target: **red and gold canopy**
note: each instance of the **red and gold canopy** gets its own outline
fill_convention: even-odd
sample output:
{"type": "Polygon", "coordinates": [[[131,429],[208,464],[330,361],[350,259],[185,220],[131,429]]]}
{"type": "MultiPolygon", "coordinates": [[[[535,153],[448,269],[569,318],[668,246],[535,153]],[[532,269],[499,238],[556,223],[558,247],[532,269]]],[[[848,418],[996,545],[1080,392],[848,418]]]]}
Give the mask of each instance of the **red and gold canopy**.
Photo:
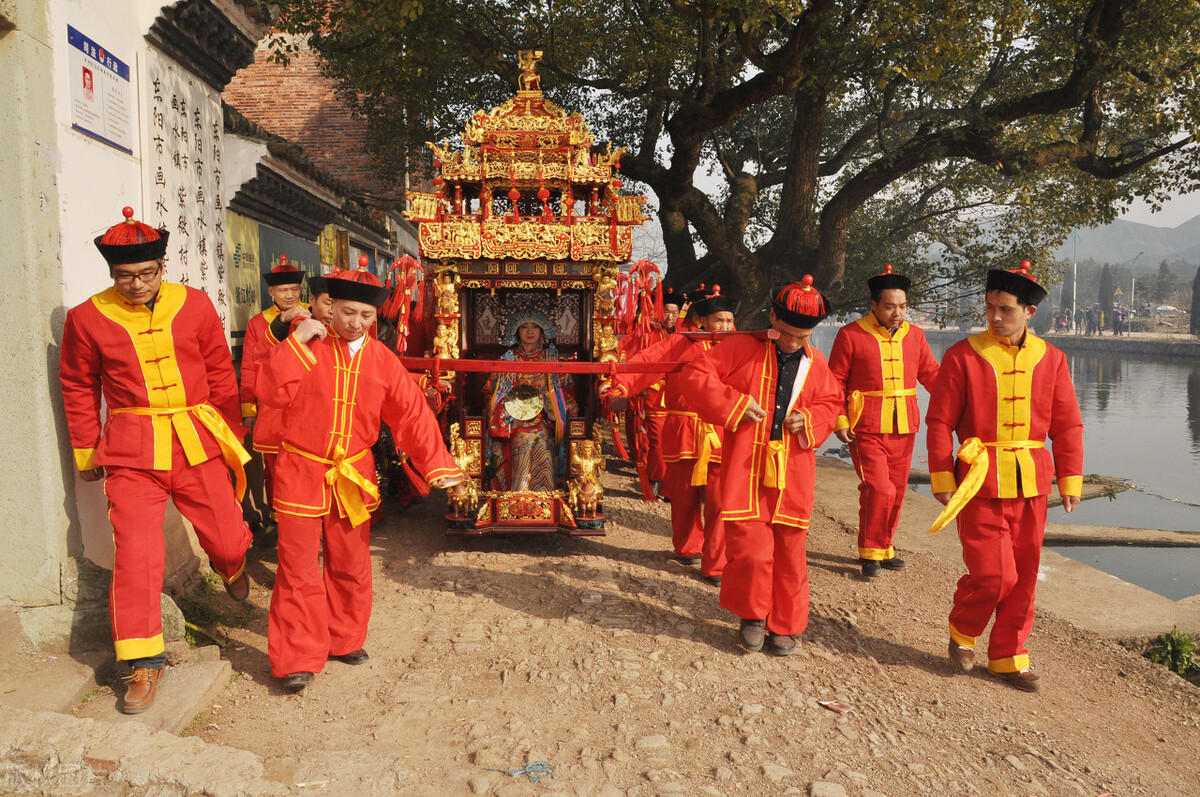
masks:
{"type": "Polygon", "coordinates": [[[406,218],[418,224],[421,255],[437,270],[451,268],[465,275],[517,274],[562,277],[592,274],[598,267],[608,270],[631,259],[633,226],[644,223],[645,196],[620,195],[619,160],[625,148],[593,154],[594,135],[580,113],[567,113],[543,96],[536,67],[541,51],[526,51],[519,54],[522,72],[518,95],[487,113],[478,110],[469,120],[461,136],[462,150],[451,151],[447,143],[428,143],[434,155],[436,193],[409,191],[406,218]]]}

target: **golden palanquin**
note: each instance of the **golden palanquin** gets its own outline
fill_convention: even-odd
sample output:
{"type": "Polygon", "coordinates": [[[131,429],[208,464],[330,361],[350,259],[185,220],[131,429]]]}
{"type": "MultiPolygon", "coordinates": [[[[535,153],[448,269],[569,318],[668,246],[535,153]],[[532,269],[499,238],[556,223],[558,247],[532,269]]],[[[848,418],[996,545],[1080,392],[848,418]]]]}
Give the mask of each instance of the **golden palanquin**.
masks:
{"type": "Polygon", "coordinates": [[[439,358],[437,366],[453,385],[442,415],[451,446],[474,481],[480,502],[470,513],[452,506],[448,534],[478,534],[560,530],[575,534],[603,534],[603,515],[592,500],[581,508],[575,496],[589,494],[577,472],[593,473],[599,467],[593,375],[577,374],[570,395],[579,414],[563,418],[562,456],[568,460],[553,491],[499,491],[488,488],[488,405],[483,386],[491,374],[466,365],[465,360],[497,360],[507,351],[502,340],[506,320],[533,306],[556,326],[559,362],[603,362],[616,358],[615,315],[616,277],[632,255],[632,228],[645,222],[645,197],[622,194],[618,168],[624,149],[596,148],[592,132],[580,113],[568,114],[543,96],[536,68],[541,52],[521,52],[520,89],[515,97],[488,112],[476,111],[461,134],[461,149],[429,142],[434,158],[434,192],[409,191],[406,218],[418,225],[420,254],[424,263],[430,316],[436,319],[424,336],[413,336],[407,353],[439,358]]]}

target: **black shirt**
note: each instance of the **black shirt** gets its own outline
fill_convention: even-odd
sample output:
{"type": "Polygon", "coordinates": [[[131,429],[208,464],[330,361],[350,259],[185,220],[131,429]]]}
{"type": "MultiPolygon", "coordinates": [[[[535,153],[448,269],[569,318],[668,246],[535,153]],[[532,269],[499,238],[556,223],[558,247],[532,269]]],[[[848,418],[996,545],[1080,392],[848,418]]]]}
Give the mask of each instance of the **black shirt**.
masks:
{"type": "Polygon", "coordinates": [[[796,351],[789,354],[783,353],[777,346],[775,350],[777,362],[777,384],[775,396],[775,405],[770,437],[771,440],[781,440],[783,432],[783,423],[788,411],[794,385],[802,359],[806,356],[805,348],[801,347],[796,351]]]}

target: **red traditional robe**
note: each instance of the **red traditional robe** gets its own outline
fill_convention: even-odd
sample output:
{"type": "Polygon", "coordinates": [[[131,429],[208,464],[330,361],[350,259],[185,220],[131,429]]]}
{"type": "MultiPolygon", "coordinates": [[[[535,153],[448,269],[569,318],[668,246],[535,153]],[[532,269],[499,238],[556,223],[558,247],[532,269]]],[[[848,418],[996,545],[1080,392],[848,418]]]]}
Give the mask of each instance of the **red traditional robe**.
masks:
{"type": "Polygon", "coordinates": [[[240,473],[243,456],[237,385],[224,329],[209,298],[201,291],[163,281],[152,309],[127,303],[112,287],[67,312],[59,371],[69,432],[79,470],[106,467],[106,491],[116,550],[110,605],[114,638],[118,659],[144,658],[163,652],[159,606],[165,560],[162,521],[168,494],[193,525],[214,569],[228,582],[240,575],[250,537],[230,482],[227,463],[240,473]],[[101,397],[108,408],[101,418],[101,397]]]}
{"type": "MultiPolygon", "coordinates": [[[[665,424],[668,413],[665,401],[665,382],[661,377],[630,396],[630,404],[626,418],[632,436],[640,423],[645,432],[646,451],[638,450],[636,436],[631,443],[631,450],[636,452],[637,467],[644,471],[647,482],[664,482],[667,478],[667,468],[663,453],[662,443],[665,424]]],[[[641,336],[629,335],[622,339],[618,347],[619,359],[626,361],[635,356],[641,351],[668,338],[672,333],[656,327],[649,333],[650,343],[635,351],[632,344],[643,342],[641,336]]],[[[667,494],[664,488],[660,494],[667,494]]]]}
{"type": "Polygon", "coordinates": [[[691,363],[683,373],[684,390],[701,419],[725,428],[720,485],[721,516],[725,521],[728,562],[721,588],[720,604],[744,619],[766,619],[767,631],[785,636],[803,633],[808,617],[808,583],[805,556],[805,540],[814,502],[815,450],[829,435],[842,408],[842,393],[823,356],[810,345],[803,347],[809,362],[808,371],[798,378],[788,413],[799,412],[805,420],[800,434],[784,432],[781,440],[769,440],[775,405],[778,368],[775,343],[750,335],[728,339],[691,363]],[[764,409],[767,418],[759,424],[741,423],[751,398],[764,409]]]}
{"type": "Polygon", "coordinates": [[[371,445],[377,440],[381,421],[388,423],[398,444],[430,482],[461,474],[442,441],[439,427],[418,386],[389,349],[369,335],[353,357],[346,342],[331,332],[327,338],[300,345],[292,336],[274,349],[258,377],[258,395],[265,406],[282,412],[284,430],[277,462],[275,506],[279,516],[279,566],[270,610],[268,648],[273,673],[279,678],[297,672],[320,672],[328,656],[345,654],[363,647],[371,605],[371,568],[368,541],[369,513],[380,504],[371,445]],[[317,559],[324,550],[324,569],[317,559]]]}
{"type": "Polygon", "coordinates": [[[921,329],[904,321],[893,336],[871,313],[839,329],[828,363],[848,399],[845,413],[837,418],[836,430],[851,428],[856,437],[850,444],[850,451],[860,482],[858,554],[861,559],[886,560],[894,557],[893,543],[906,490],[919,418],[916,385],[918,381],[929,390],[937,378],[938,366],[921,329]]]}
{"type": "Polygon", "coordinates": [[[1016,672],[1028,666],[1029,657],[1024,645],[1032,626],[1037,573],[1046,517],[1046,499],[1056,472],[1061,495],[1080,496],[1082,488],[1083,450],[1080,412],[1064,354],[1028,330],[1020,347],[986,331],[953,345],[944,357],[927,413],[929,460],[933,493],[953,492],[970,467],[954,456],[953,435],[962,443],[975,438],[983,444],[987,472],[980,489],[957,518],[967,572],[959,581],[950,618],[950,635],[961,645],[973,648],[994,613],[996,617],[989,643],[989,669],[995,672],[1016,672]],[[1048,436],[1053,442],[1053,456],[1043,446],[1048,436]]]}
{"type": "MultiPolygon", "coordinates": [[[[252,317],[248,323],[245,332],[242,355],[240,396],[242,417],[255,417],[258,413],[258,401],[255,391],[256,375],[268,351],[279,342],[271,332],[270,325],[282,312],[276,305],[272,306],[252,317]]],[[[310,305],[300,301],[299,306],[309,309],[310,305]]],[[[256,443],[255,449],[259,450],[256,443]]]]}
{"type": "MultiPolygon", "coordinates": [[[[717,483],[721,461],[721,443],[725,429],[702,422],[688,401],[680,372],[619,374],[611,383],[611,393],[623,396],[636,395],[657,383],[663,382],[664,417],[661,435],[661,456],[665,463],[667,494],[671,501],[674,551],[682,557],[701,554],[703,575],[722,575],[725,563],[724,530],[717,503],[718,492],[717,483]],[[702,503],[706,510],[702,517],[702,503]]],[[[684,335],[670,335],[630,358],[627,362],[689,362],[713,347],[712,341],[690,338],[684,335]]]]}

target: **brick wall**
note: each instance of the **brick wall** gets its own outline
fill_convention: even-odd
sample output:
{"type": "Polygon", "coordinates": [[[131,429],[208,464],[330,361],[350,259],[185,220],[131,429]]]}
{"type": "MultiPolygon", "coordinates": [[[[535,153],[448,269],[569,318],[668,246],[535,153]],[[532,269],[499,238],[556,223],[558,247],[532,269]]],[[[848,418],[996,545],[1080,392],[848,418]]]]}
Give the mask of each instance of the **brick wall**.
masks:
{"type": "Polygon", "coordinates": [[[366,146],[366,122],[352,116],[348,108],[337,97],[333,81],[322,74],[315,54],[304,49],[293,56],[287,66],[268,62],[269,50],[261,44],[256,52],[254,63],[238,72],[223,93],[222,98],[249,119],[270,132],[301,146],[316,165],[334,177],[368,193],[398,202],[404,198],[403,174],[390,179],[379,174],[366,146]]]}

